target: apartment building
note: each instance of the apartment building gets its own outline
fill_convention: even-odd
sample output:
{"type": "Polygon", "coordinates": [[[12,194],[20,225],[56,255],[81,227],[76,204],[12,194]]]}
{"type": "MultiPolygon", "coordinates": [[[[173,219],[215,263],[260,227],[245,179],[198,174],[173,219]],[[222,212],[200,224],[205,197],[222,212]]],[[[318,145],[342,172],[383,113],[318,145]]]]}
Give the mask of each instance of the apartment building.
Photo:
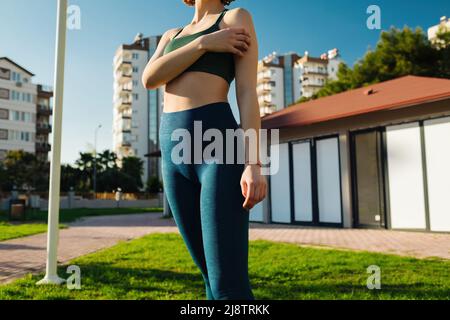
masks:
{"type": "Polygon", "coordinates": [[[310,98],[324,86],[327,80],[336,80],[338,68],[341,61],[339,57],[339,53],[337,49],[333,49],[328,52],[323,54],[318,58],[310,56],[308,52],[305,52],[304,56],[295,62],[293,76],[294,74],[294,101],[298,101],[302,98],[310,98]]]}
{"type": "Polygon", "coordinates": [[[275,52],[262,59],[258,64],[258,79],[257,90],[261,116],[281,110],[288,106],[293,104],[303,97],[308,98],[310,97],[324,86],[327,80],[335,80],[337,77],[337,71],[341,61],[338,49],[333,49],[319,58],[311,57],[307,51],[302,57],[292,51],[283,55],[279,55],[275,52]]]}
{"type": "Polygon", "coordinates": [[[293,68],[296,61],[301,58],[296,53],[290,52],[283,55],[279,55],[275,52],[272,53],[258,62],[257,87],[258,100],[260,107],[261,116],[275,112],[280,110],[294,102],[293,68]]]}
{"type": "Polygon", "coordinates": [[[119,164],[124,157],[134,156],[141,158],[144,162],[144,171],[142,179],[145,184],[150,177],[155,176],[161,177],[159,158],[146,156],[151,153],[159,150],[158,134],[159,126],[159,118],[163,108],[163,97],[164,89],[146,90],[141,83],[142,73],[148,61],[154,53],[162,36],[153,36],[144,38],[142,34],[138,34],[132,44],[122,44],[117,50],[113,61],[114,85],[113,110],[113,149],[119,157],[119,164]]]}
{"type": "Polygon", "coordinates": [[[7,152],[13,150],[23,150],[27,152],[34,153],[40,159],[44,161],[48,160],[48,153],[50,150],[50,145],[48,139],[51,132],[50,118],[52,114],[52,101],[53,93],[51,88],[32,83],[33,73],[24,68],[7,57],[0,57],[0,160],[4,158],[7,152]]]}
{"type": "Polygon", "coordinates": [[[450,18],[446,19],[448,17],[444,16],[440,18],[440,22],[436,25],[429,28],[428,31],[428,38],[433,44],[438,45],[439,45],[438,39],[437,38],[437,34],[441,31],[446,32],[450,32],[450,18]]]}

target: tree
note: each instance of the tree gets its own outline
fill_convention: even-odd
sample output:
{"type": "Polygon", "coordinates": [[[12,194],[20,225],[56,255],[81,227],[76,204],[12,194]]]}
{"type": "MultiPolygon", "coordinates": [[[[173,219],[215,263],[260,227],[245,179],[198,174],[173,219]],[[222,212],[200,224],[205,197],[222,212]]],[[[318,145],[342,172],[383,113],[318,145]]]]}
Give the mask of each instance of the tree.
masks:
{"type": "Polygon", "coordinates": [[[0,181],[2,190],[10,191],[15,187],[24,190],[33,190],[42,191],[48,188],[49,162],[39,160],[33,153],[29,153],[22,150],[16,150],[12,151],[9,151],[3,161],[1,173],[3,177],[0,181]]]}
{"type": "Polygon", "coordinates": [[[71,188],[74,188],[74,190],[79,190],[79,187],[81,183],[80,176],[80,170],[68,164],[63,164],[61,167],[61,190],[65,192],[69,192],[71,188]]]}
{"type": "Polygon", "coordinates": [[[143,187],[142,179],[143,169],[143,162],[140,158],[136,157],[127,157],[122,159],[122,165],[121,172],[126,176],[122,177],[124,179],[124,185],[120,187],[126,192],[136,192],[143,187]],[[131,180],[126,179],[127,175],[131,180]],[[125,182],[127,182],[127,185],[125,185],[125,182]],[[129,183],[132,182],[132,184],[129,183]]]}
{"type": "Polygon", "coordinates": [[[337,80],[327,82],[323,88],[311,98],[314,99],[342,92],[348,90],[358,88],[408,75],[425,76],[431,77],[450,78],[450,32],[443,32],[437,33],[442,46],[434,46],[428,39],[425,33],[419,27],[415,30],[405,27],[403,30],[392,28],[388,31],[383,32],[377,45],[375,50],[369,50],[364,57],[354,65],[353,70],[344,64],[340,65],[337,76],[337,80]]]}
{"type": "Polygon", "coordinates": [[[91,153],[86,153],[80,152],[80,157],[75,163],[75,168],[78,169],[79,175],[78,186],[77,184],[78,190],[86,192],[92,189],[93,162],[94,158],[91,153]]]}
{"type": "Polygon", "coordinates": [[[147,191],[151,193],[157,193],[161,191],[163,186],[161,182],[157,176],[153,176],[149,178],[147,182],[147,191]]]}

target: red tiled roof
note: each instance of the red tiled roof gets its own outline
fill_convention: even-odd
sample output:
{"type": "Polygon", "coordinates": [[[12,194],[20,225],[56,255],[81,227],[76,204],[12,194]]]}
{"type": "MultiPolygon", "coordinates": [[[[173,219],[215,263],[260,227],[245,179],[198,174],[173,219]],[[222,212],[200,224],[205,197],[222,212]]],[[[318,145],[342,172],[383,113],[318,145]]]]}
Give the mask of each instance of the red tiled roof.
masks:
{"type": "Polygon", "coordinates": [[[450,97],[450,80],[446,79],[412,76],[406,76],[396,79],[380,83],[307,102],[295,105],[266,116],[262,118],[262,127],[266,129],[278,128],[312,124],[325,121],[383,110],[398,109],[428,102],[442,100],[450,97]],[[373,94],[367,94],[368,90],[372,90],[373,94]]]}

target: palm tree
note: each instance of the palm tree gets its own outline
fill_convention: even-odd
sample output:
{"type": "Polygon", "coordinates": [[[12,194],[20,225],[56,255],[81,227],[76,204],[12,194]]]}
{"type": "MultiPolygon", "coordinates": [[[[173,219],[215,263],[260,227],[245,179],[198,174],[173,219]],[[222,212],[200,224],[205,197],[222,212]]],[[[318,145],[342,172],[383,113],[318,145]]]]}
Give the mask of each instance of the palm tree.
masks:
{"type": "Polygon", "coordinates": [[[75,163],[76,168],[79,170],[80,174],[80,188],[84,191],[89,191],[92,187],[93,189],[92,182],[93,164],[94,160],[93,155],[90,153],[86,153],[80,152],[80,157],[75,163]]]}

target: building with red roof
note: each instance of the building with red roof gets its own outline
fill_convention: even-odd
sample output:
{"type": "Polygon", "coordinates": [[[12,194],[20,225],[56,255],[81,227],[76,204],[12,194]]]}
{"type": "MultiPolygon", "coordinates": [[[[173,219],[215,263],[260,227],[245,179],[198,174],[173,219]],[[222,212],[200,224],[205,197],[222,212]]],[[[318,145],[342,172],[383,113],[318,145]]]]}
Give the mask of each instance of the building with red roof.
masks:
{"type": "Polygon", "coordinates": [[[270,146],[272,164],[276,156],[277,169],[269,177],[270,192],[266,200],[253,209],[251,217],[252,221],[324,226],[385,228],[390,229],[450,232],[450,80],[412,76],[408,76],[295,105],[266,116],[262,118],[262,128],[279,131],[279,143],[270,146]]]}

